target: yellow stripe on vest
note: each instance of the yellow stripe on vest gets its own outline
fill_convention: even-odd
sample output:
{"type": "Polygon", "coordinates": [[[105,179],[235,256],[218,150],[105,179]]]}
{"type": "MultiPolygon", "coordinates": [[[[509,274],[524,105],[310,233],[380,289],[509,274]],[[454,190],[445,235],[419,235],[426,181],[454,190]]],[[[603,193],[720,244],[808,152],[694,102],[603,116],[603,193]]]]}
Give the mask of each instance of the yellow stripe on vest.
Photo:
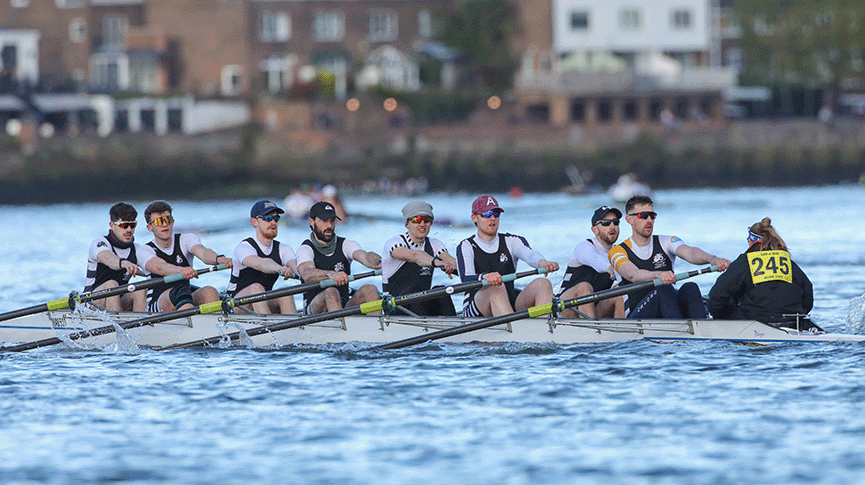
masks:
{"type": "Polygon", "coordinates": [[[772,251],[760,251],[747,253],[747,257],[752,281],[755,285],[761,283],[769,281],[784,281],[792,284],[792,263],[788,252],[781,250],[774,250],[772,251]]]}

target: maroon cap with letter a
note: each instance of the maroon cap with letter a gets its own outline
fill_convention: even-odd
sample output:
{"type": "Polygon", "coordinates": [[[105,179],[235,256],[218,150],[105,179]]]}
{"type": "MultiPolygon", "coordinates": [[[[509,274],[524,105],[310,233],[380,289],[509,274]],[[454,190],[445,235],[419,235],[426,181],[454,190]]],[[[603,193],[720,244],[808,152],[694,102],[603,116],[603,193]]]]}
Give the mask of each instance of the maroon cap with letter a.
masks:
{"type": "Polygon", "coordinates": [[[490,195],[482,195],[473,201],[472,206],[472,214],[481,214],[491,210],[495,210],[499,212],[504,212],[504,209],[501,208],[495,198],[490,195]]]}

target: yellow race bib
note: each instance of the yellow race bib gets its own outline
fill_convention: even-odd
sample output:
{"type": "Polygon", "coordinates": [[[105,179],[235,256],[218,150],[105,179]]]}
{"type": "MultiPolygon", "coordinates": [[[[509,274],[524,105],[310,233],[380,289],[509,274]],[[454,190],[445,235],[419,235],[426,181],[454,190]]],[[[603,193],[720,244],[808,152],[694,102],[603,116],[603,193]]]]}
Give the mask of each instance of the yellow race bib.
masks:
{"type": "Polygon", "coordinates": [[[760,251],[747,253],[747,257],[752,281],[755,285],[767,281],[784,281],[792,284],[792,263],[788,252],[781,250],[774,250],[770,251],[760,251]]]}

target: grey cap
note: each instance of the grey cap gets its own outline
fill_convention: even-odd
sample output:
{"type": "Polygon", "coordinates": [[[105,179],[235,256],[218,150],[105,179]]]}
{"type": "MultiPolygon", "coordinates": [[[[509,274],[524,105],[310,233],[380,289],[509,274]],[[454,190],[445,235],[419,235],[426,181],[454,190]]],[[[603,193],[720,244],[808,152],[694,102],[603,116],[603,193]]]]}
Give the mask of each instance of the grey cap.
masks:
{"type": "Polygon", "coordinates": [[[426,215],[434,218],[432,205],[422,201],[412,201],[405,205],[402,210],[403,218],[406,220],[419,215],[426,215]]]}

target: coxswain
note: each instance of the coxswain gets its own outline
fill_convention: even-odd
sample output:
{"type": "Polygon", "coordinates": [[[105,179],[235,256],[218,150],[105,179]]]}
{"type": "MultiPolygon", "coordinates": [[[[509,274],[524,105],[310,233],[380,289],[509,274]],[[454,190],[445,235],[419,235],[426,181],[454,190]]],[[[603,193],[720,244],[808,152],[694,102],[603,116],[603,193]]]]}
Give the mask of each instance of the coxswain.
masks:
{"type": "MultiPolygon", "coordinates": [[[[250,211],[250,221],[255,230],[255,236],[244,239],[236,247],[234,251],[232,273],[227,292],[231,297],[239,297],[271,291],[280,274],[285,280],[297,273],[296,256],[291,247],[276,240],[280,217],[285,212],[270,200],[260,200],[255,203],[250,211]]],[[[289,295],[278,298],[251,303],[251,309],[255,312],[261,314],[277,313],[288,314],[296,313],[296,307],[293,296],[289,295]]]]}
{"type": "Polygon", "coordinates": [[[791,327],[806,330],[817,327],[806,317],[813,307],[813,287],[807,276],[792,259],[785,243],[772,226],[770,217],[749,227],[748,238],[748,249],[731,263],[727,271],[719,276],[709,294],[708,309],[715,319],[752,319],[775,326],[791,327]]]}
{"type": "Polygon", "coordinates": [[[166,201],[155,201],[148,205],[144,213],[148,231],[153,233],[154,239],[143,246],[141,253],[148,261],[145,267],[151,274],[166,276],[181,273],[185,279],[168,284],[159,285],[148,290],[148,312],[168,312],[183,309],[220,300],[218,291],[213,286],[197,287],[190,285],[189,280],[198,277],[192,265],[195,256],[206,265],[224,264],[230,269],[232,265],[231,259],[203,245],[198,235],[194,233],[173,234],[174,222],[172,207],[166,201]]]}
{"type": "MultiPolygon", "coordinates": [[[[451,279],[457,265],[456,260],[449,254],[442,240],[429,237],[434,218],[432,205],[423,201],[413,201],[403,206],[402,215],[407,229],[406,233],[392,237],[385,243],[382,261],[382,288],[384,295],[399,296],[431,289],[434,270],[440,267],[451,279]]],[[[407,305],[405,309],[414,314],[424,316],[455,316],[456,312],[450,295],[407,305]]]]}

